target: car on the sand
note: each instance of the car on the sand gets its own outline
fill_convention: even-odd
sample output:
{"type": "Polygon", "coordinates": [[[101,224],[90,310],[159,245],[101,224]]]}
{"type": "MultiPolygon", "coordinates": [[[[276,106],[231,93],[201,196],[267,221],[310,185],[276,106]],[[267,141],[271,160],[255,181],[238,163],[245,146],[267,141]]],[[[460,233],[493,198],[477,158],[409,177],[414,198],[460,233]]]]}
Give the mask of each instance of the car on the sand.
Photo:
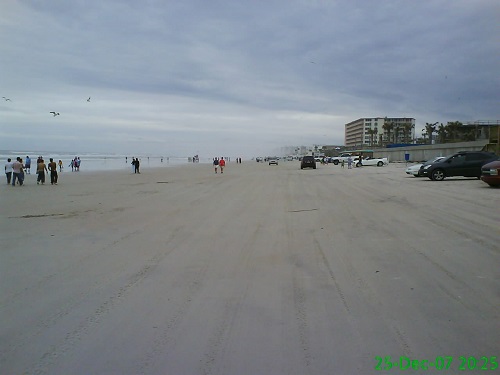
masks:
{"type": "Polygon", "coordinates": [[[482,166],[481,173],[481,180],[483,181],[492,187],[500,187],[500,160],[498,160],[486,164],[482,166]]]}
{"type": "Polygon", "coordinates": [[[329,163],[334,163],[332,164],[337,165],[342,162],[342,161],[347,162],[349,157],[354,158],[354,155],[351,153],[346,152],[342,153],[338,156],[331,157],[329,161],[329,163]]]}
{"type": "Polygon", "coordinates": [[[380,167],[386,165],[388,165],[388,159],[386,158],[377,158],[369,157],[363,158],[360,163],[359,157],[358,157],[353,160],[353,162],[356,167],[367,166],[376,166],[380,167]]]}
{"type": "Polygon", "coordinates": [[[446,158],[447,157],[441,156],[439,156],[422,163],[415,164],[408,167],[405,169],[406,174],[412,175],[415,177],[423,177],[419,175],[419,171],[422,166],[428,165],[437,162],[446,158]]]}
{"type": "Polygon", "coordinates": [[[316,161],[314,157],[312,156],[303,156],[302,160],[301,161],[301,169],[307,168],[311,168],[316,169],[316,161]]]}
{"type": "Polygon", "coordinates": [[[269,157],[268,160],[269,165],[278,165],[278,158],[276,157],[269,157]]]}
{"type": "Polygon", "coordinates": [[[482,151],[461,151],[450,156],[438,162],[426,166],[422,166],[418,173],[421,175],[435,181],[441,181],[448,177],[458,176],[469,177],[475,177],[480,179],[482,166],[488,163],[499,159],[499,157],[493,153],[482,151]]]}

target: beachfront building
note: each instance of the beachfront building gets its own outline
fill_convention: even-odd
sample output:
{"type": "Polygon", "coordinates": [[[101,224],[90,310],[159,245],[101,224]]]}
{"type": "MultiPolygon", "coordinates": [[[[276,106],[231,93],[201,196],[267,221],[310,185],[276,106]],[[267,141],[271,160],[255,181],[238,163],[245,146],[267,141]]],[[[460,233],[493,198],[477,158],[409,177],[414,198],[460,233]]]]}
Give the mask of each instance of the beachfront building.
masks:
{"type": "Polygon", "coordinates": [[[394,143],[412,143],[415,138],[415,118],[408,118],[376,117],[374,118],[361,118],[346,124],[345,125],[345,144],[346,148],[358,148],[378,146],[394,143]]]}

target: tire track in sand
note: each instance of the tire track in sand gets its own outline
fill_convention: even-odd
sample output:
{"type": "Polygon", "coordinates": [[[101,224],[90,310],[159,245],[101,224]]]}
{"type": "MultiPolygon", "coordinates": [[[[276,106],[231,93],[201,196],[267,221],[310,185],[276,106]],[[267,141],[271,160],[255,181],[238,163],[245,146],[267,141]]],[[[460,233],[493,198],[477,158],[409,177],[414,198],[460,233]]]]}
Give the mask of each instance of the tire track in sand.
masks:
{"type": "MultiPolygon", "coordinates": [[[[140,269],[128,279],[129,281],[108,298],[90,315],[84,320],[73,330],[67,333],[63,339],[58,344],[51,347],[49,351],[42,355],[32,369],[24,372],[39,374],[50,373],[48,370],[54,365],[59,357],[72,350],[76,344],[82,340],[85,335],[100,324],[103,320],[112,310],[116,308],[132,293],[133,289],[140,285],[155,269],[158,264],[171,253],[176,249],[172,248],[171,250],[159,253],[150,258],[140,269]]],[[[60,313],[53,317],[51,317],[50,324],[55,325],[59,319],[65,315],[69,314],[69,310],[74,309],[76,305],[68,306],[64,314],[60,313]]],[[[174,239],[175,235],[180,228],[176,228],[170,235],[162,248],[163,249],[174,239]]],[[[81,297],[79,302],[89,295],[92,289],[88,289],[81,297]]],[[[41,329],[36,333],[40,335],[41,329]]]]}

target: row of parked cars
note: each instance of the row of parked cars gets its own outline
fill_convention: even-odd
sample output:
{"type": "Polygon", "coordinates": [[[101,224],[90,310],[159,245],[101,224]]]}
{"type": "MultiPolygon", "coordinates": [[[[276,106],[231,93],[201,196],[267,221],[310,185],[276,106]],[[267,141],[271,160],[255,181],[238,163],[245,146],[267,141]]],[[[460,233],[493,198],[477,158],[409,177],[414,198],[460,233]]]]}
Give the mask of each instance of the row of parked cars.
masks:
{"type": "Polygon", "coordinates": [[[500,186],[500,158],[494,153],[482,151],[462,151],[447,157],[438,157],[421,164],[413,165],[406,169],[406,173],[419,177],[427,177],[432,180],[437,181],[441,181],[448,177],[458,176],[469,177],[475,177],[483,181],[491,186],[500,186]]]}

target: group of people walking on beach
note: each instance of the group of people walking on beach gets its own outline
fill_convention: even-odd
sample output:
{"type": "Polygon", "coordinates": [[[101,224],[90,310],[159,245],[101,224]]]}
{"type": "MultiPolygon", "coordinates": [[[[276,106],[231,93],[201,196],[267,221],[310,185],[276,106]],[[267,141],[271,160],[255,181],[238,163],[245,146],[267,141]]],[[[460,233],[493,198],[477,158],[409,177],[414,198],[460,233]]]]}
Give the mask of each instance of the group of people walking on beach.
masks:
{"type": "Polygon", "coordinates": [[[132,164],[132,169],[134,173],[136,173],[140,174],[140,162],[139,158],[137,158],[133,157],[131,164],[132,164]]]}
{"type": "MultiPolygon", "coordinates": [[[[19,186],[24,185],[25,178],[25,174],[31,174],[31,159],[28,155],[24,162],[21,157],[17,157],[15,161],[10,158],[8,158],[4,168],[7,180],[7,184],[16,185],[16,181],[19,186]]],[[[58,173],[57,169],[59,166],[59,171],[62,171],[63,162],[60,159],[57,164],[51,157],[47,166],[42,156],[39,156],[36,163],[37,184],[45,184],[46,173],[50,175],[50,181],[52,185],[57,185],[58,181],[58,173]]]]}
{"type": "Polygon", "coordinates": [[[213,164],[215,171],[216,175],[218,172],[218,167],[220,167],[221,174],[222,174],[226,163],[223,156],[219,160],[218,156],[213,159],[213,164]]]}
{"type": "MultiPolygon", "coordinates": [[[[79,157],[75,157],[75,158],[71,160],[70,164],[67,166],[71,167],[72,171],[79,171],[80,169],[80,167],[81,161],[79,157]]],[[[61,163],[60,165],[62,168],[62,163],[63,162],[59,161],[61,163]]]]}

